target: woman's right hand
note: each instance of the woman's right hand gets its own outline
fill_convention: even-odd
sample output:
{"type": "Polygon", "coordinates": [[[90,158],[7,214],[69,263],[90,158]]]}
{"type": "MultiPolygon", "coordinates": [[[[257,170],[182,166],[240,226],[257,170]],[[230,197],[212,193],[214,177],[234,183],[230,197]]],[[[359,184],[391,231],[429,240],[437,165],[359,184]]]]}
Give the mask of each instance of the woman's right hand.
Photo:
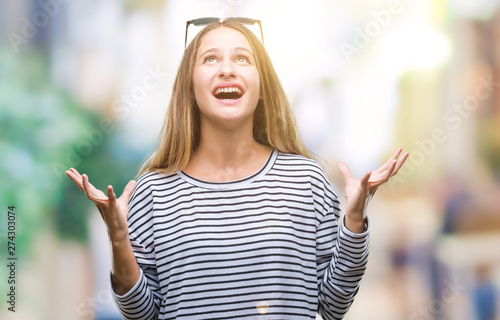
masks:
{"type": "Polygon", "coordinates": [[[128,216],[128,203],[136,184],[134,180],[129,181],[124,190],[121,196],[117,199],[115,194],[111,185],[108,186],[107,191],[107,196],[102,191],[95,188],[89,181],[88,176],[84,174],[82,176],[75,168],[71,168],[64,173],[85,193],[85,194],[89,200],[91,200],[95,204],[99,211],[103,220],[107,227],[109,237],[111,242],[127,240],[129,236],[127,220],[128,216]]]}

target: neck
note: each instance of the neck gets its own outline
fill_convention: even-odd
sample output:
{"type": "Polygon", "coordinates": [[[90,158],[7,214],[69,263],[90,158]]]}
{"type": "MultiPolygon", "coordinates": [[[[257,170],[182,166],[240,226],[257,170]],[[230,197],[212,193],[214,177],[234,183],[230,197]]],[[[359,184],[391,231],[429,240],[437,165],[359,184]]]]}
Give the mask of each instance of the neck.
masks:
{"type": "Polygon", "coordinates": [[[264,147],[253,139],[253,128],[252,121],[248,121],[244,124],[228,128],[212,124],[211,122],[202,120],[201,127],[200,141],[195,157],[202,157],[216,166],[224,167],[228,164],[236,162],[241,163],[242,160],[247,159],[254,153],[264,147]]]}
{"type": "Polygon", "coordinates": [[[190,160],[184,171],[189,174],[202,179],[214,181],[229,181],[243,178],[257,171],[263,164],[269,155],[271,148],[258,143],[253,137],[253,121],[248,121],[244,124],[229,128],[216,125],[202,119],[200,129],[200,141],[197,150],[190,160]]]}

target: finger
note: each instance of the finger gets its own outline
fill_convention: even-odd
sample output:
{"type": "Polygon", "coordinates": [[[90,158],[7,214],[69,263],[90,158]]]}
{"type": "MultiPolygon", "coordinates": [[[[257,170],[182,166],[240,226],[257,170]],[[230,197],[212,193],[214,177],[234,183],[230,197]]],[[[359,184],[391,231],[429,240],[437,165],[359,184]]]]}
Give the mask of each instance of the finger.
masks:
{"type": "Polygon", "coordinates": [[[84,191],[86,194],[88,199],[94,202],[98,201],[99,200],[106,200],[99,197],[97,197],[96,191],[97,189],[91,184],[90,184],[88,176],[85,174],[82,175],[82,179],[84,190],[84,191]]]}
{"type": "Polygon", "coordinates": [[[129,181],[127,185],[126,185],[122,194],[120,197],[120,199],[122,199],[126,201],[127,204],[134,190],[136,185],[136,181],[132,180],[130,181],[129,181]]]}
{"type": "Polygon", "coordinates": [[[404,153],[398,161],[396,165],[394,170],[393,171],[391,176],[394,176],[399,170],[403,165],[409,156],[409,153],[407,152],[405,153],[404,153]]]}
{"type": "Polygon", "coordinates": [[[85,174],[83,174],[82,177],[82,182],[84,191],[87,197],[87,198],[91,199],[89,198],[90,190],[90,185],[88,180],[88,176],[85,174]]]}
{"type": "Polygon", "coordinates": [[[371,171],[367,171],[360,181],[361,186],[365,191],[368,187],[368,182],[370,178],[372,173],[371,171]]]}
{"type": "Polygon", "coordinates": [[[82,177],[80,173],[74,168],[70,168],[70,172],[71,170],[75,175],[81,179],[82,177]]]}
{"type": "Polygon", "coordinates": [[[65,172],[65,173],[75,184],[81,191],[85,192],[83,186],[81,176],[77,176],[71,169],[66,171],[65,172]]]}
{"type": "Polygon", "coordinates": [[[82,177],[80,173],[74,168],[70,168],[69,170],[72,174],[73,172],[73,175],[79,179],[80,179],[81,182],[82,178],[82,177]]]}
{"type": "MultiPolygon", "coordinates": [[[[371,185],[377,187],[382,184],[388,181],[390,177],[391,177],[396,165],[397,161],[398,160],[393,159],[389,164],[389,167],[385,170],[380,173],[380,176],[375,177],[373,181],[371,181],[371,185]]],[[[379,171],[380,169],[376,170],[379,171]]]]}
{"type": "Polygon", "coordinates": [[[111,185],[109,185],[107,189],[107,193],[110,207],[114,207],[116,204],[116,196],[111,185]]]}
{"type": "Polygon", "coordinates": [[[370,179],[373,172],[368,171],[363,177],[361,180],[360,184],[363,191],[368,193],[369,200],[372,197],[378,188],[380,184],[381,183],[370,183],[369,179],[370,179]]]}
{"type": "Polygon", "coordinates": [[[383,171],[389,168],[392,163],[393,160],[398,158],[402,151],[402,148],[398,148],[395,152],[379,169],[381,171],[383,171]]]}
{"type": "Polygon", "coordinates": [[[337,164],[340,171],[343,176],[345,181],[350,180],[348,179],[353,179],[353,177],[349,168],[345,163],[341,162],[337,164]]]}
{"type": "Polygon", "coordinates": [[[398,158],[401,153],[403,149],[402,147],[401,147],[397,149],[391,158],[396,159],[398,158]]]}
{"type": "Polygon", "coordinates": [[[398,162],[398,160],[394,159],[390,165],[390,166],[385,174],[383,179],[385,182],[388,181],[391,176],[392,176],[398,162]]]}

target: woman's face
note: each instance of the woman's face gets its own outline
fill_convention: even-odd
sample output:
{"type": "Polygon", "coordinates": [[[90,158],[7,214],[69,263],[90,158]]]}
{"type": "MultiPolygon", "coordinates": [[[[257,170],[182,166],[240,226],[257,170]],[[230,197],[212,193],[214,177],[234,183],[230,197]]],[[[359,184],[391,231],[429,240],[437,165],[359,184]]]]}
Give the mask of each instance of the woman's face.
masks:
{"type": "Polygon", "coordinates": [[[219,27],[205,34],[198,49],[193,75],[193,85],[195,98],[199,107],[202,121],[211,121],[222,126],[240,126],[248,121],[252,122],[254,112],[260,97],[260,86],[259,75],[256,67],[252,49],[248,41],[242,33],[232,28],[219,27]]]}

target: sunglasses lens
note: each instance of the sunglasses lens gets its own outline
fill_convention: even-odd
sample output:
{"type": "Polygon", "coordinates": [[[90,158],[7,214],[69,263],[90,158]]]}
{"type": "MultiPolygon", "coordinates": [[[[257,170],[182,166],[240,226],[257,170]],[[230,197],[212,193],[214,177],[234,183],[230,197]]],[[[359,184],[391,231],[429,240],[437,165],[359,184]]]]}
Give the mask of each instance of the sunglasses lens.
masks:
{"type": "Polygon", "coordinates": [[[233,19],[243,24],[247,24],[251,25],[257,23],[258,21],[258,20],[247,18],[235,18],[233,19]]]}
{"type": "MultiPolygon", "coordinates": [[[[219,18],[213,17],[203,17],[205,18],[200,18],[188,21],[187,21],[186,25],[185,42],[185,48],[187,45],[188,41],[188,30],[190,25],[197,26],[205,26],[211,23],[216,22],[221,22],[223,21],[219,18]]],[[[245,25],[253,25],[257,23],[259,26],[261,39],[262,43],[264,42],[261,23],[260,24],[260,20],[253,19],[241,17],[236,17],[232,18],[228,18],[230,19],[238,22],[245,25]]]]}
{"type": "Polygon", "coordinates": [[[219,21],[219,18],[210,17],[208,18],[201,18],[193,20],[190,21],[190,23],[196,26],[208,25],[209,24],[213,22],[219,21]]]}

